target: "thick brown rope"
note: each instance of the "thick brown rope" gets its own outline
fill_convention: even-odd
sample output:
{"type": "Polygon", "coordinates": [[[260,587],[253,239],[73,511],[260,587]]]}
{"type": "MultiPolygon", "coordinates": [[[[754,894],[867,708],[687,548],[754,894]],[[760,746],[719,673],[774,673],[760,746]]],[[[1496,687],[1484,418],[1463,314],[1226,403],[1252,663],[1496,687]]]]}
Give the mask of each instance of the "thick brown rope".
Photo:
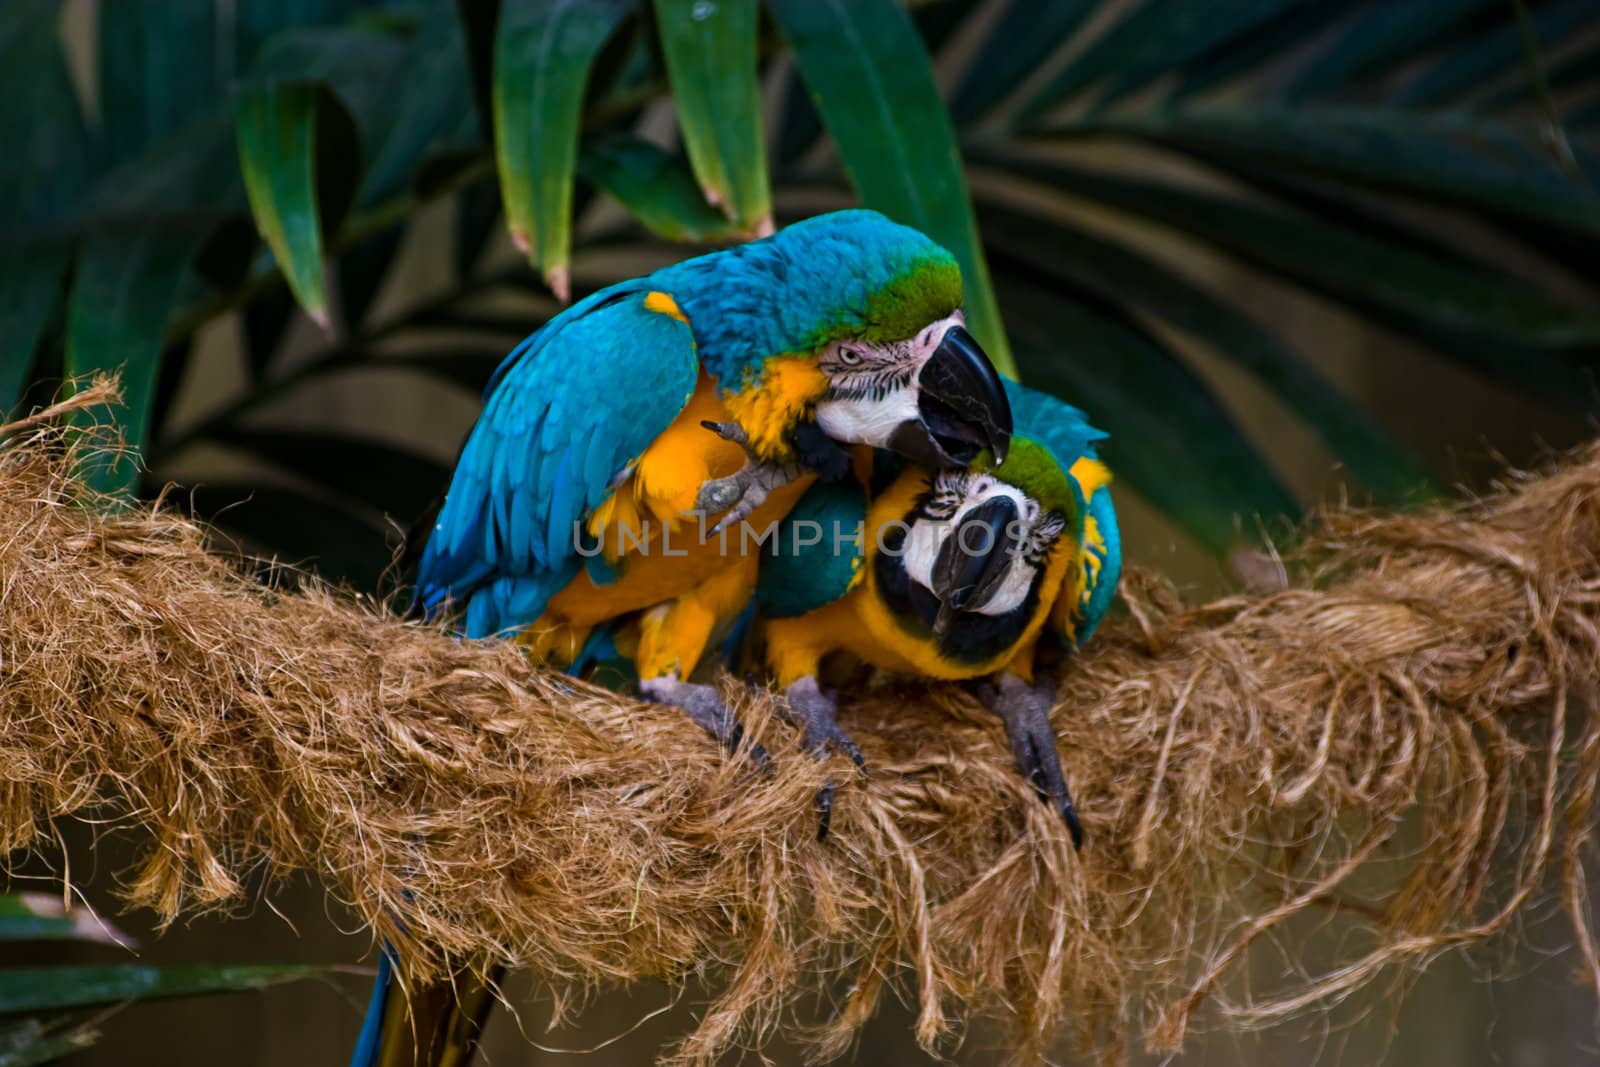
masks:
{"type": "Polygon", "coordinates": [[[510,644],[461,642],[345,594],[264,583],[211,551],[203,530],[168,506],[106,512],[71,475],[73,457],[52,413],[0,432],[0,838],[11,851],[50,847],[55,818],[95,818],[147,834],[149,845],[125,890],[164,917],[246,904],[246,883],[304,868],[397,948],[408,979],[435,978],[460,959],[527,967],[565,995],[643,977],[704,981],[713,999],[674,1056],[707,1063],[729,1045],[757,1045],[779,1029],[839,1054],[890,987],[917,1004],[916,1039],[949,1049],[975,1014],[1011,1022],[1021,1056],[1032,1056],[1067,1032],[1103,1052],[1125,1047],[1131,1030],[1156,1049],[1176,1048],[1204,1005],[1220,1022],[1260,1022],[1334,1001],[1381,974],[1416,970],[1441,951],[1503,933],[1539,893],[1561,894],[1587,974],[1600,975],[1581,866],[1600,774],[1600,718],[1592,695],[1600,656],[1600,447],[1475,503],[1418,515],[1328,514],[1296,562],[1299,588],[1185,608],[1165,582],[1136,571],[1125,585],[1131,620],[1111,625],[1065,669],[1055,727],[1089,841],[1080,854],[1014,771],[1000,725],[955,691],[913,687],[858,693],[842,715],[872,768],[867,780],[804,755],[766,696],[729,684],[739,714],[775,758],[770,777],[726,757],[682,715],[534,669],[510,644]],[[1367,931],[1323,972],[1264,991],[1238,982],[1239,961],[1263,934],[1288,939],[1307,913],[1367,931]],[[842,782],[829,841],[815,842],[812,794],[829,777],[842,782]]]}

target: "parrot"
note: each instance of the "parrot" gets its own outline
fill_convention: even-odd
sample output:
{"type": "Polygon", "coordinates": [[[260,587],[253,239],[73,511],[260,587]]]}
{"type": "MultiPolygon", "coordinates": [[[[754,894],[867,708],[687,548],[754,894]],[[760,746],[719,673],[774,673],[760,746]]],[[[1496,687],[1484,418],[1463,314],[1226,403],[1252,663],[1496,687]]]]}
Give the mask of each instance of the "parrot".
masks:
{"type": "MultiPolygon", "coordinates": [[[[1005,455],[1013,422],[1002,380],[963,322],[961,273],[952,255],[925,235],[871,210],[853,209],[810,217],[757,241],[699,256],[600,290],[561,312],[512,350],[486,385],[484,410],[469,433],[417,564],[414,603],[428,617],[461,608],[463,637],[514,636],[535,657],[567,668],[582,664],[615,619],[639,615],[637,661],[641,696],[680,708],[728,748],[738,748],[743,733],[714,687],[689,680],[714,630],[741,615],[755,592],[760,538],[752,551],[745,524],[773,526],[816,479],[845,477],[855,448],[880,447],[930,467],[963,466],[978,454],[1005,455]],[[721,515],[718,529],[706,531],[706,515],[721,515]]],[[[387,949],[351,1067],[418,1062],[463,1063],[492,1000],[488,986],[462,971],[451,984],[393,997],[393,962],[387,949]]]]}
{"type": "Polygon", "coordinates": [[[484,412],[468,436],[417,571],[416,598],[429,614],[451,604],[465,607],[465,636],[517,633],[542,659],[576,661],[598,622],[646,609],[639,689],[647,698],[680,707],[725,743],[738,732],[712,687],[688,681],[713,628],[736,615],[756,584],[754,557],[707,535],[696,514],[723,513],[723,530],[748,517],[755,527],[781,517],[814,476],[839,478],[848,470],[850,445],[881,446],[927,466],[964,465],[982,450],[1004,456],[1012,420],[1002,380],[962,320],[962,277],[953,256],[926,236],[868,209],[814,215],[761,240],[704,255],[601,290],[556,317],[513,350],[489,382],[484,412]]]}
{"type": "MultiPolygon", "coordinates": [[[[1007,381],[1015,424],[1009,454],[1001,461],[985,451],[963,468],[927,469],[906,465],[869,500],[867,487],[848,481],[811,485],[787,517],[770,559],[764,559],[755,595],[768,665],[811,749],[834,748],[864,766],[858,747],[837,725],[835,696],[817,680],[824,657],[839,651],[889,672],[970,683],[979,699],[1002,719],[1017,768],[1058,812],[1078,848],[1084,835],[1064,778],[1049,721],[1054,686],[1035,668],[1042,644],[1048,636],[1070,651],[1089,640],[1114,598],[1121,569],[1120,536],[1110,489],[1111,476],[1096,447],[1107,435],[1091,426],[1082,412],[1059,399],[1007,381]]],[[[826,837],[834,787],[819,794],[819,837],[826,837]]]]}

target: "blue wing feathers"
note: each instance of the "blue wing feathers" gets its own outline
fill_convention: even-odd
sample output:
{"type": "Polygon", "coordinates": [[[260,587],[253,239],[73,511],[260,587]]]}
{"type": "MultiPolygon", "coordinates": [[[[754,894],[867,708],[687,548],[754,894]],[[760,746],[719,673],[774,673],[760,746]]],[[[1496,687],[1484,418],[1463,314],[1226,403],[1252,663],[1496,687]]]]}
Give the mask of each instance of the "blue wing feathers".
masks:
{"type": "Polygon", "coordinates": [[[1080,646],[1090,638],[1111,605],[1119,582],[1122,563],[1119,529],[1109,488],[1100,487],[1089,502],[1089,511],[1095,520],[1104,545],[1100,569],[1090,590],[1087,602],[1083,607],[1077,635],[1077,642],[1080,646]]]}
{"type": "Polygon", "coordinates": [[[634,279],[597,291],[561,313],[519,343],[493,372],[485,388],[485,399],[496,393],[500,384],[523,359],[535,353],[548,343],[564,326],[632,293],[645,291],[647,279],[634,279]]]}
{"type": "Polygon", "coordinates": [[[574,451],[569,449],[562,453],[554,479],[550,504],[551,519],[547,532],[546,560],[558,558],[564,548],[570,548],[573,528],[586,510],[586,487],[580,483],[580,477],[572,470],[574,451]]]}
{"type": "MultiPolygon", "coordinates": [[[[1005,385],[1012,408],[1016,434],[1040,441],[1050,448],[1065,470],[1083,455],[1098,458],[1097,444],[1107,438],[1106,434],[1090,425],[1082,411],[1052,395],[1032,390],[1008,380],[1005,385]]],[[[1093,634],[1114,600],[1122,565],[1119,527],[1110,490],[1102,485],[1087,502],[1087,512],[1094,518],[1103,543],[1101,551],[1085,545],[1085,551],[1093,551],[1101,561],[1093,582],[1078,610],[1076,641],[1081,646],[1093,634]]]]}
{"type": "Polygon", "coordinates": [[[501,365],[491,383],[484,410],[463,449],[449,493],[418,569],[417,600],[433,611],[447,600],[468,605],[467,635],[478,636],[530,623],[541,613],[545,602],[577,573],[579,563],[572,528],[607,496],[613,474],[635,460],[684,408],[699,372],[692,333],[682,321],[643,308],[643,292],[649,288],[642,280],[601,292],[568,310],[519,345],[501,365]]]}
{"type": "Polygon", "coordinates": [[[1097,457],[1096,443],[1106,438],[1108,434],[1090,425],[1083,411],[1052,395],[1031,389],[1007,379],[1004,383],[1013,414],[1015,434],[1042,442],[1054,453],[1065,469],[1082,456],[1097,457]]]}
{"type": "MultiPolygon", "coordinates": [[[[603,449],[590,449],[586,457],[582,477],[585,484],[600,484],[609,487],[613,485],[618,468],[603,449]]],[[[586,434],[593,436],[601,432],[598,420],[591,420],[585,430],[586,434]]]]}

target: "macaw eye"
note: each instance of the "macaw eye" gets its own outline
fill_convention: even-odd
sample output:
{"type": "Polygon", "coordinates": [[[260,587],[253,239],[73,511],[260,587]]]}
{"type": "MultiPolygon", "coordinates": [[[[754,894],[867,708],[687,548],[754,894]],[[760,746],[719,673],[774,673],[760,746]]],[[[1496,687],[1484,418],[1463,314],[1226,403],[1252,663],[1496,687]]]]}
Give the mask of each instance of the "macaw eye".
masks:
{"type": "Polygon", "coordinates": [[[863,361],[863,355],[858,351],[848,348],[841,348],[839,352],[839,359],[842,364],[850,367],[859,366],[863,361]]]}

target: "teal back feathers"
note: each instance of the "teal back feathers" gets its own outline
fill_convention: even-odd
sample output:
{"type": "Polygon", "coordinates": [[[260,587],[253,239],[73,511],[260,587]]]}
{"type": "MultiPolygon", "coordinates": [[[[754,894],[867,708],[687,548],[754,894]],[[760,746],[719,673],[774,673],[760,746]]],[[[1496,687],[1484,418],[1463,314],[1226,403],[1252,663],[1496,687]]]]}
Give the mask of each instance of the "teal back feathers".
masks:
{"type": "Polygon", "coordinates": [[[1081,456],[1098,457],[1096,443],[1107,438],[1106,433],[1090,425],[1084,412],[1052,395],[1034,390],[1007,379],[1004,383],[1013,414],[1015,433],[1042,443],[1053,452],[1062,469],[1068,469],[1081,456]]]}
{"type": "Polygon", "coordinates": [[[771,548],[763,548],[755,603],[766,617],[783,618],[802,615],[831,603],[850,589],[860,569],[870,533],[864,530],[867,507],[866,493],[854,481],[847,481],[816,483],[777,526],[771,548]]]}
{"type": "MultiPolygon", "coordinates": [[[[1115,597],[1122,562],[1119,529],[1109,487],[1097,486],[1087,498],[1078,482],[1069,476],[1075,493],[1073,521],[1080,551],[1094,558],[1089,581],[1082,590],[1073,611],[1076,643],[1081,646],[1093,634],[1115,597]],[[1093,517],[1099,543],[1085,542],[1086,517],[1093,517]]],[[[1108,435],[1090,425],[1081,410],[1053,396],[1007,380],[1005,386],[1012,407],[1016,437],[1027,437],[1048,447],[1065,472],[1081,457],[1099,459],[1097,445],[1108,435]]]]}

